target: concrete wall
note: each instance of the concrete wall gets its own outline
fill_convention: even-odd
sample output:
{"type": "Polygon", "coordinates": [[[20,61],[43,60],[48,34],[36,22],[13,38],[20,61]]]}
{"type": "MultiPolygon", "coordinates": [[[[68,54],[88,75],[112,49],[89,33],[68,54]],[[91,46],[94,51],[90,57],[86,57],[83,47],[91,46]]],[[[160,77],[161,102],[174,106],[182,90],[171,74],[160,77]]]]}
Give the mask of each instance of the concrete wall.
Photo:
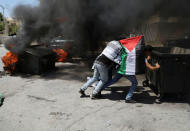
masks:
{"type": "Polygon", "coordinates": [[[138,32],[144,33],[145,39],[148,42],[152,41],[153,42],[160,42],[164,43],[166,40],[171,39],[175,39],[184,37],[185,32],[186,33],[190,33],[190,18],[185,18],[169,17],[165,17],[153,16],[148,20],[142,24],[142,25],[138,30],[138,32]]]}

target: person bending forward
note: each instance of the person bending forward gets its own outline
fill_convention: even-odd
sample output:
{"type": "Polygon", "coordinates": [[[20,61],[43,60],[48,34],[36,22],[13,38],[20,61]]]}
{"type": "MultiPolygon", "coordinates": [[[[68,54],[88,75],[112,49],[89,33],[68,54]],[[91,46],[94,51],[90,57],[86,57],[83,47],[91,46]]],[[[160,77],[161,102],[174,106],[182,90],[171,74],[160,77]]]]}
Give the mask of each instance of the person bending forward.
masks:
{"type": "Polygon", "coordinates": [[[85,96],[85,90],[95,82],[99,79],[99,77],[101,78],[97,85],[96,84],[95,88],[92,93],[91,98],[93,99],[97,97],[101,89],[108,80],[108,71],[111,65],[114,63],[120,64],[121,62],[121,54],[120,54],[122,47],[118,41],[110,41],[107,46],[103,51],[96,59],[94,63],[94,72],[93,77],[88,80],[80,89],[79,93],[81,94],[81,98],[83,96],[85,96]]]}

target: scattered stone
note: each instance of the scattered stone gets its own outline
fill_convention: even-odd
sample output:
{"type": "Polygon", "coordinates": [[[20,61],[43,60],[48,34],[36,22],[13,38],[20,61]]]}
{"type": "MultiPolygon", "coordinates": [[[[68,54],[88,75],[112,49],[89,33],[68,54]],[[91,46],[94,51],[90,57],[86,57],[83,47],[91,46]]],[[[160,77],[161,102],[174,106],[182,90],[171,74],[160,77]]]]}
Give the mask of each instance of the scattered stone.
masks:
{"type": "Polygon", "coordinates": [[[138,105],[135,107],[143,107],[143,105],[138,105]]]}

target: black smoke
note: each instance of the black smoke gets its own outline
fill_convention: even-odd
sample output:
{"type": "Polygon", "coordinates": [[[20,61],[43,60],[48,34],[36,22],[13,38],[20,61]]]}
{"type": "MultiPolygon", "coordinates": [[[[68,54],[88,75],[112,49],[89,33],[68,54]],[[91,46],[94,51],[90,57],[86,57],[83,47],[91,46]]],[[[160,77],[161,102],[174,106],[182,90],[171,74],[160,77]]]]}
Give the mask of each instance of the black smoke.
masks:
{"type": "MultiPolygon", "coordinates": [[[[100,41],[105,40],[109,40],[113,39],[119,35],[130,32],[137,26],[154,14],[158,13],[158,12],[163,9],[165,13],[171,6],[171,14],[174,7],[179,7],[175,0],[41,0],[39,6],[35,7],[28,6],[24,5],[20,5],[15,8],[13,13],[16,18],[17,19],[22,22],[22,28],[19,34],[16,39],[7,41],[6,47],[14,52],[19,52],[23,50],[32,43],[31,42],[36,40],[40,43],[47,43],[54,37],[62,35],[66,38],[75,40],[75,46],[82,52],[90,50],[93,51],[98,49],[100,41]],[[13,46],[8,46],[10,43],[15,45],[13,46]]],[[[180,2],[183,6],[187,4],[188,0],[181,0],[180,2]]]]}

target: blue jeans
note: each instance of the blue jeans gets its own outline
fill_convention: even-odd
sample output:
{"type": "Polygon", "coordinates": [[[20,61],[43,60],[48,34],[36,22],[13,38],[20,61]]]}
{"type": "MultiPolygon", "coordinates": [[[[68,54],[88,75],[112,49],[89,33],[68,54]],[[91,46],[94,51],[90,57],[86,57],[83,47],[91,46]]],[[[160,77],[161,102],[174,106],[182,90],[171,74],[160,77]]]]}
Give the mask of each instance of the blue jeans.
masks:
{"type": "Polygon", "coordinates": [[[133,95],[133,93],[138,84],[137,80],[135,75],[122,75],[117,73],[112,80],[108,81],[103,87],[102,90],[106,88],[120,80],[123,76],[129,80],[132,84],[127,95],[125,99],[127,100],[131,100],[131,99],[133,95]]]}
{"type": "Polygon", "coordinates": [[[81,88],[81,90],[85,91],[87,88],[95,82],[99,80],[99,77],[101,77],[100,81],[99,81],[94,90],[93,93],[95,95],[99,93],[101,89],[108,80],[108,70],[107,66],[106,66],[99,64],[94,64],[94,73],[93,77],[88,80],[81,88]]]}

